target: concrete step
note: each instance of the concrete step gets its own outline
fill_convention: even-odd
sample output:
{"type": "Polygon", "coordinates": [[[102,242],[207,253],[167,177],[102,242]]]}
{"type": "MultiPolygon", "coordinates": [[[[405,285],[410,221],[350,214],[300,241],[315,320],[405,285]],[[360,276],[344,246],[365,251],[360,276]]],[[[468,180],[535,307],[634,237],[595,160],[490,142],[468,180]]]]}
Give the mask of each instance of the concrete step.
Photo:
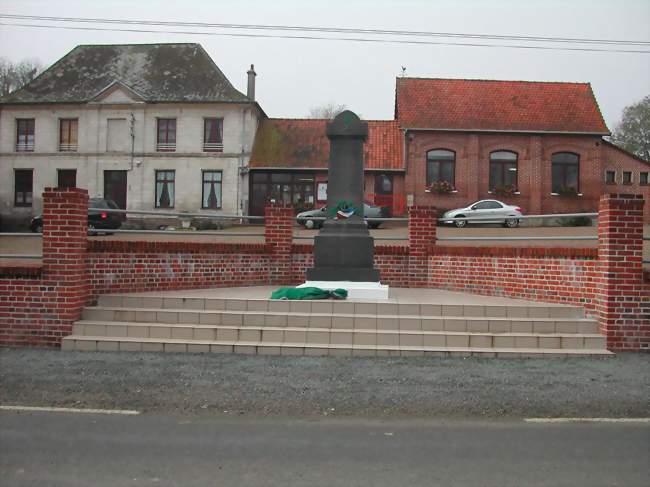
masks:
{"type": "Polygon", "coordinates": [[[344,301],[315,300],[295,301],[287,301],[263,299],[213,298],[181,297],[167,297],[163,295],[154,297],[136,296],[125,294],[99,295],[98,306],[103,307],[133,308],[140,309],[164,309],[200,311],[205,310],[254,311],[355,314],[374,315],[444,316],[542,318],[582,318],[584,314],[583,307],[575,306],[546,304],[514,305],[498,305],[492,306],[472,304],[445,304],[409,302],[344,301]]]}
{"type": "Polygon", "coordinates": [[[75,323],[73,327],[73,335],[99,337],[168,340],[182,340],[215,342],[278,343],[303,344],[311,346],[323,346],[336,345],[352,347],[358,345],[404,347],[402,346],[498,348],[584,349],[603,350],[607,347],[605,337],[596,333],[558,333],[466,331],[400,329],[307,327],[281,326],[247,326],[170,324],[131,322],[108,322],[84,320],[75,323]]]}
{"type": "Polygon", "coordinates": [[[82,313],[82,320],[107,322],[111,321],[168,324],[249,326],[293,326],[309,328],[313,327],[326,328],[408,330],[476,332],[561,333],[597,333],[598,328],[597,322],[591,319],[581,318],[512,317],[500,317],[440,315],[436,316],[357,314],[302,312],[211,310],[161,309],[149,308],[134,308],[111,306],[85,307],[82,313]]]}
{"type": "Polygon", "coordinates": [[[63,350],[89,351],[135,351],[217,353],[264,354],[271,355],[308,355],[331,356],[470,356],[474,355],[490,357],[556,357],[577,356],[613,355],[610,351],[599,349],[544,348],[482,347],[426,346],[422,345],[411,346],[369,345],[360,345],[314,344],[298,342],[273,342],[222,340],[215,341],[199,340],[110,337],[71,335],[63,339],[62,346],[63,350]]]}

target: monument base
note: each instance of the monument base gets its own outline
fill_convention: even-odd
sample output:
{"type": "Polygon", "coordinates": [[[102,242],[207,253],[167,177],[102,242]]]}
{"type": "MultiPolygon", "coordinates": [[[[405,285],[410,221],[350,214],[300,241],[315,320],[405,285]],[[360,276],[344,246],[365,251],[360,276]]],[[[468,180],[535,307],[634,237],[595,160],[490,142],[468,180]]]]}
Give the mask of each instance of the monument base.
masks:
{"type": "Polygon", "coordinates": [[[387,300],[389,296],[389,286],[376,282],[337,281],[307,281],[297,287],[299,288],[308,287],[316,287],[327,290],[333,290],[338,288],[348,290],[348,299],[362,299],[387,300]]]}

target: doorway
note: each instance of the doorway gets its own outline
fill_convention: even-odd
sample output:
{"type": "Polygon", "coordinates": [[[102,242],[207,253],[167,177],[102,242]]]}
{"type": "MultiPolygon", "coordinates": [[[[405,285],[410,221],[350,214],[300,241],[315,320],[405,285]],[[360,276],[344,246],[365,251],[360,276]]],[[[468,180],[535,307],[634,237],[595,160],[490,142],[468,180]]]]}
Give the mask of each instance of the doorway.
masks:
{"type": "Polygon", "coordinates": [[[126,209],[127,201],[127,170],[104,170],[104,198],[114,201],[120,209],[126,209]]]}

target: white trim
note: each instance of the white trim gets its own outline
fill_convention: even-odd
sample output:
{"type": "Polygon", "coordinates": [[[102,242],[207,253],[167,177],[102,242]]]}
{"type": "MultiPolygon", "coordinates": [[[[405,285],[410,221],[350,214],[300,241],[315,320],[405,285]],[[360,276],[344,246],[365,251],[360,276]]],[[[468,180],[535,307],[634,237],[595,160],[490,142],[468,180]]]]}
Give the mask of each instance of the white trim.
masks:
{"type": "Polygon", "coordinates": [[[599,423],[650,423],[650,418],[605,418],[583,417],[578,417],[572,418],[568,417],[566,418],[524,418],[524,421],[528,423],[576,423],[580,422],[599,423]]]}
{"type": "Polygon", "coordinates": [[[21,411],[44,412],[60,412],[73,413],[96,414],[132,415],[139,415],[141,412],[134,410],[120,410],[98,409],[62,408],[64,407],[47,407],[25,406],[15,405],[17,406],[7,405],[1,405],[0,410],[11,411],[21,411]]]}

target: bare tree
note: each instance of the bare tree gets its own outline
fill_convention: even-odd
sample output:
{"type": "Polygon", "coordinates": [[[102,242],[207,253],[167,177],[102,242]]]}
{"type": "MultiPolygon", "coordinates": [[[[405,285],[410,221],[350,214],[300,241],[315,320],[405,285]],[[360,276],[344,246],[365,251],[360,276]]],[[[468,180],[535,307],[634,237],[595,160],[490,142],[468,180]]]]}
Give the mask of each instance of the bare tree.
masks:
{"type": "Polygon", "coordinates": [[[308,113],[307,118],[320,119],[332,119],[341,112],[349,108],[344,104],[327,103],[329,104],[319,105],[321,106],[312,107],[308,113]]]}
{"type": "Polygon", "coordinates": [[[34,59],[25,59],[19,62],[14,63],[5,58],[0,58],[0,96],[4,96],[20,88],[35,78],[43,69],[41,62],[34,59]]]}
{"type": "Polygon", "coordinates": [[[623,111],[621,122],[617,125],[612,135],[612,141],[621,147],[641,158],[650,162],[650,95],[646,95],[641,101],[626,107],[623,111]]]}

